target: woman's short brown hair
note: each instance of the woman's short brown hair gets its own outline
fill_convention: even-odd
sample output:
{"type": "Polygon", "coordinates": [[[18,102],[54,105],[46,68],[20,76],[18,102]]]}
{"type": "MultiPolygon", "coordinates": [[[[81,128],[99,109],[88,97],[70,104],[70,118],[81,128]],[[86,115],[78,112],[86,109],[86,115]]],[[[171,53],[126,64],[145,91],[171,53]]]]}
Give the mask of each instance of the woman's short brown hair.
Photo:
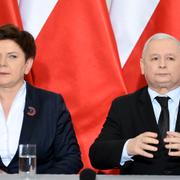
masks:
{"type": "Polygon", "coordinates": [[[0,40],[11,40],[18,44],[20,48],[21,48],[25,55],[25,59],[33,58],[34,60],[36,53],[36,48],[35,41],[33,37],[29,32],[22,30],[21,30],[17,27],[16,26],[11,24],[7,24],[7,25],[0,26],[0,40]]]}

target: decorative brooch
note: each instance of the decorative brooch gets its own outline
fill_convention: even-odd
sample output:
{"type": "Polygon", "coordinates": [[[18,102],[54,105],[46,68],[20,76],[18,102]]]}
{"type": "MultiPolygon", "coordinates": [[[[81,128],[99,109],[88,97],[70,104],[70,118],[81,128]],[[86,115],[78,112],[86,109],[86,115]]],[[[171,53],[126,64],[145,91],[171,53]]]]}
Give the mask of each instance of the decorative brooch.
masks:
{"type": "Polygon", "coordinates": [[[27,115],[32,116],[34,116],[36,113],[36,109],[34,107],[30,106],[28,108],[27,115]]]}

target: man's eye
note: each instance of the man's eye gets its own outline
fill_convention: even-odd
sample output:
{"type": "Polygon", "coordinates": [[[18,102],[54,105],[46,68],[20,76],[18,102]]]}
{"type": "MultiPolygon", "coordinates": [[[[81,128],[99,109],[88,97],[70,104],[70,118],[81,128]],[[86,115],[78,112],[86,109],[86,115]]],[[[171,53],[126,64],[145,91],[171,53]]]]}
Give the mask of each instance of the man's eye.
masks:
{"type": "Polygon", "coordinates": [[[152,57],[151,60],[155,61],[159,59],[158,57],[152,57]]]}
{"type": "Polygon", "coordinates": [[[176,59],[173,57],[167,57],[167,60],[174,61],[176,59]]]}

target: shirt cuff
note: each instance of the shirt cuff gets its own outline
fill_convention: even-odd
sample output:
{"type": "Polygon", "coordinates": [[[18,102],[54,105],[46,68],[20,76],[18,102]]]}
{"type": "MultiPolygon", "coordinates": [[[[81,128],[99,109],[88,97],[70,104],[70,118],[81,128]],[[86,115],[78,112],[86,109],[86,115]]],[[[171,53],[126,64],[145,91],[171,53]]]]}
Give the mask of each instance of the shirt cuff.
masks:
{"type": "Polygon", "coordinates": [[[124,145],[121,157],[120,164],[122,166],[123,166],[125,162],[130,161],[135,161],[132,159],[133,155],[128,155],[127,150],[127,145],[129,141],[128,139],[124,145]]]}

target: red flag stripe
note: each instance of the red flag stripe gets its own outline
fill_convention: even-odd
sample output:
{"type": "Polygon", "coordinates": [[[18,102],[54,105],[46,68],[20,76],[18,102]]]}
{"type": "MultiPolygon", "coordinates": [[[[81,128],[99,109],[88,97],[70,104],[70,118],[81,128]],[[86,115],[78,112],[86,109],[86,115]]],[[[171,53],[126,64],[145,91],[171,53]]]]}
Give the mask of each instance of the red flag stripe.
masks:
{"type": "Polygon", "coordinates": [[[14,24],[18,26],[22,27],[21,25],[21,21],[18,5],[17,0],[1,0],[1,4],[0,19],[0,25],[9,24],[14,24]]]}
{"type": "Polygon", "coordinates": [[[124,94],[126,91],[121,74],[121,69],[110,24],[109,17],[105,2],[104,0],[88,0],[84,1],[80,0],[60,0],[56,5],[37,38],[37,55],[32,72],[33,76],[34,84],[40,87],[55,91],[60,93],[64,96],[71,113],[74,125],[81,148],[83,160],[85,167],[91,166],[89,161],[88,154],[89,147],[99,132],[106,117],[112,99],[119,95],[124,94]]]}

